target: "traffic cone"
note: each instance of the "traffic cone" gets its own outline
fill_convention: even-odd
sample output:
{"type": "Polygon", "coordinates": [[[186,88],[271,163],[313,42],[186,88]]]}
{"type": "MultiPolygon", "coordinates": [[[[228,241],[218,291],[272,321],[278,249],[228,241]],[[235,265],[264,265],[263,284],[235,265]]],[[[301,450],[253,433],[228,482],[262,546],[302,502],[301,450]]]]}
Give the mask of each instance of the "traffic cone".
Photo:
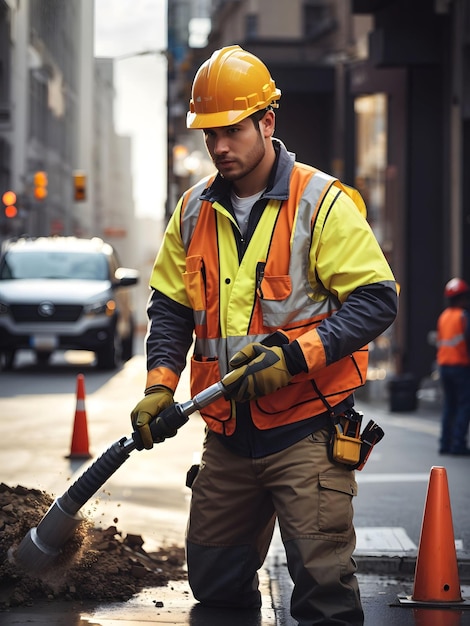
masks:
{"type": "Polygon", "coordinates": [[[444,467],[432,467],[429,481],[418,552],[415,570],[415,578],[412,599],[420,602],[453,603],[462,601],[455,544],[451,509],[446,470],[444,467]]]}
{"type": "Polygon", "coordinates": [[[86,459],[91,457],[89,450],[89,446],[86,411],[85,408],[85,384],[83,374],[77,374],[76,397],[76,408],[71,446],[71,451],[67,458],[76,459],[86,459]]]}

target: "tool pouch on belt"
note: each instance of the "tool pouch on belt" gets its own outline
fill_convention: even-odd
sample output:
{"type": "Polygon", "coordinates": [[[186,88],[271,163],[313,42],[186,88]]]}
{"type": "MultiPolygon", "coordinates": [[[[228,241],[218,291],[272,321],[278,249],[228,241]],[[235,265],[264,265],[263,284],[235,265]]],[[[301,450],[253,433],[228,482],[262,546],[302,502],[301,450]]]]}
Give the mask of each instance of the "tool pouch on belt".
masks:
{"type": "Polygon", "coordinates": [[[356,466],[359,462],[362,442],[359,436],[362,414],[350,409],[343,414],[334,418],[330,441],[330,456],[332,460],[351,466],[356,466]]]}
{"type": "Polygon", "coordinates": [[[370,420],[361,434],[360,432],[363,414],[352,409],[349,409],[342,414],[333,418],[333,427],[331,432],[330,445],[330,457],[333,461],[342,463],[346,465],[352,470],[357,469],[361,471],[367,461],[374,446],[377,443],[383,438],[384,432],[378,424],[370,420]]]}

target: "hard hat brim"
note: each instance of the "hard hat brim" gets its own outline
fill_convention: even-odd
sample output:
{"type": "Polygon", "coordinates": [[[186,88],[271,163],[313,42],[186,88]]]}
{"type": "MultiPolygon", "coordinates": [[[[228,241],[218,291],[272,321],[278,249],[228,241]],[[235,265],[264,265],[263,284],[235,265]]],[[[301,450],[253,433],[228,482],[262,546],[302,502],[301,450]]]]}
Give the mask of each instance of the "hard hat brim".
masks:
{"type": "Polygon", "coordinates": [[[236,124],[251,115],[257,111],[264,109],[268,107],[275,108],[279,107],[279,99],[281,95],[281,91],[277,88],[268,102],[259,102],[252,106],[246,109],[221,111],[206,113],[199,113],[191,110],[187,112],[186,125],[188,129],[198,129],[224,127],[236,124]]]}
{"type": "Polygon", "coordinates": [[[186,124],[188,129],[200,129],[221,127],[233,125],[241,121],[253,113],[255,111],[247,110],[241,111],[227,111],[212,113],[207,113],[203,114],[189,111],[187,114],[186,124]]]}

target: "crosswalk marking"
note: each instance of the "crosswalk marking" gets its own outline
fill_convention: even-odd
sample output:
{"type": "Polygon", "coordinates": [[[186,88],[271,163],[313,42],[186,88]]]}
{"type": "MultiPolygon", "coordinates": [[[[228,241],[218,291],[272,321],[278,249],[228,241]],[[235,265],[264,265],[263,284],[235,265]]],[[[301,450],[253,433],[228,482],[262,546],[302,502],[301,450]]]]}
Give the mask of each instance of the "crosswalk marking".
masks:
{"type": "Polygon", "coordinates": [[[356,552],[401,552],[405,551],[416,550],[417,546],[408,536],[404,528],[398,527],[361,527],[356,529],[356,552]]]}
{"type": "MultiPolygon", "coordinates": [[[[418,547],[408,536],[405,529],[401,527],[356,527],[356,548],[355,552],[359,554],[372,553],[376,554],[399,553],[410,551],[417,551],[418,547]]],[[[463,539],[454,539],[456,551],[462,551],[464,548],[463,539]]]]}

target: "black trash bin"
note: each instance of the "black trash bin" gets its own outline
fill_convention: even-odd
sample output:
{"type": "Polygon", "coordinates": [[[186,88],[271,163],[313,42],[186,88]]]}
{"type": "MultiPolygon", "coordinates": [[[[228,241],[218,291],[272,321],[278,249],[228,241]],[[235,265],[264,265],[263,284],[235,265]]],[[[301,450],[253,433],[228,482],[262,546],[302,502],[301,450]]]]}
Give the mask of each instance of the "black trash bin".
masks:
{"type": "Polygon", "coordinates": [[[415,411],[417,408],[417,388],[418,386],[416,378],[411,374],[403,374],[394,377],[389,382],[389,407],[391,412],[400,412],[415,411]]]}

